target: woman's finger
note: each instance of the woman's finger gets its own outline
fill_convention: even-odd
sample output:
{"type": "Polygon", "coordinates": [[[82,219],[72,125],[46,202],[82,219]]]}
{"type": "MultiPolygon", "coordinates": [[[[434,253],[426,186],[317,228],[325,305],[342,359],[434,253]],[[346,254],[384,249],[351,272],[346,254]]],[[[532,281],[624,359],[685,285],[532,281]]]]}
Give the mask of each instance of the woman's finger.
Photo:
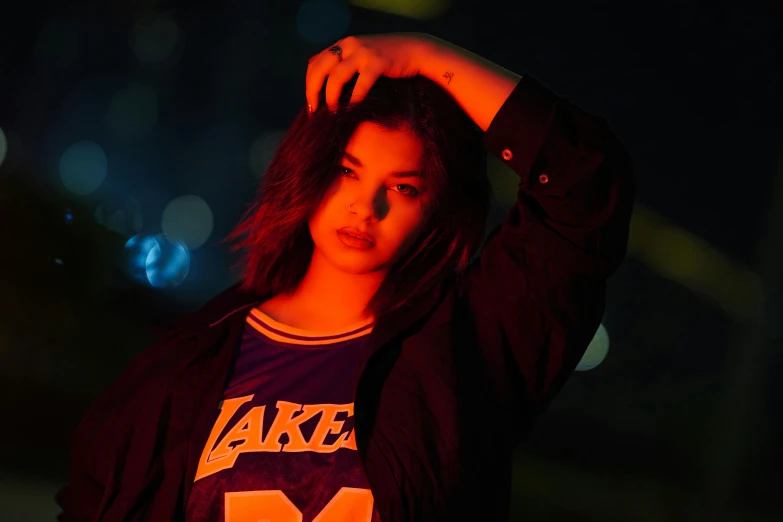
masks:
{"type": "Polygon", "coordinates": [[[369,65],[359,71],[359,76],[353,89],[352,95],[349,103],[353,104],[361,102],[367,95],[372,87],[381,75],[382,77],[383,67],[378,66],[369,65]]]}
{"type": "Polygon", "coordinates": [[[360,64],[356,54],[352,54],[334,67],[329,73],[327,80],[325,98],[327,106],[330,110],[336,110],[341,92],[344,85],[358,72],[360,64]]]}
{"type": "Polygon", "coordinates": [[[313,113],[317,109],[318,103],[318,96],[326,78],[334,67],[339,63],[341,58],[325,50],[309,61],[306,76],[306,96],[307,102],[312,108],[313,113]]]}

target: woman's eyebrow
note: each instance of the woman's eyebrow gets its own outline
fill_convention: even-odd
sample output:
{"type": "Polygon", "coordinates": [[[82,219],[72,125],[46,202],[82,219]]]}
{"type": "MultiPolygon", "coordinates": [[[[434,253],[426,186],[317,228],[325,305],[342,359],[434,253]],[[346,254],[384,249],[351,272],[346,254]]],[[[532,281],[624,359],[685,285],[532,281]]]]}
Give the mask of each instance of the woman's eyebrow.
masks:
{"type": "MultiPolygon", "coordinates": [[[[407,177],[423,177],[420,171],[416,170],[412,170],[410,171],[396,171],[391,173],[392,177],[402,178],[407,177]]],[[[361,161],[356,157],[346,151],[344,154],[346,159],[352,164],[360,168],[364,167],[361,161]]]]}

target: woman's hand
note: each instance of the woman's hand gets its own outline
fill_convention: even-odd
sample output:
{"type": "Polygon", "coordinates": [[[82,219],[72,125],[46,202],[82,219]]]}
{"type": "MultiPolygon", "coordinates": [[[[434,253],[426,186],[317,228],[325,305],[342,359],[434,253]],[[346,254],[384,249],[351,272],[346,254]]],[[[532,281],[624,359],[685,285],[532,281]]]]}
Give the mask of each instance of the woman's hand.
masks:
{"type": "Polygon", "coordinates": [[[412,77],[419,73],[416,57],[428,42],[428,35],[421,33],[394,33],[390,34],[351,36],[342,39],[335,44],[342,49],[342,60],[327,49],[310,58],[306,76],[306,96],[310,114],[314,113],[318,107],[318,95],[328,76],[326,88],[326,103],[329,110],[336,109],[343,85],[348,82],[358,71],[359,75],[349,103],[357,103],[363,100],[373,85],[381,75],[393,78],[412,77]]]}

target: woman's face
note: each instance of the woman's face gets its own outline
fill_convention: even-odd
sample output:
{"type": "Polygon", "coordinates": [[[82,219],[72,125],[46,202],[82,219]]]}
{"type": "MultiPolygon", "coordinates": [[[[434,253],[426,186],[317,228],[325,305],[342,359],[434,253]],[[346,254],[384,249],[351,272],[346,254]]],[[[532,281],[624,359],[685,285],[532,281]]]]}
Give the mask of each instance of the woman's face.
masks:
{"type": "Polygon", "coordinates": [[[359,125],[350,140],[334,181],[324,196],[320,204],[309,220],[309,229],[318,253],[341,271],[353,274],[364,274],[372,272],[386,272],[411,247],[429,216],[430,196],[422,179],[415,174],[422,169],[422,147],[418,139],[410,132],[385,129],[373,123],[366,122],[359,125]],[[373,242],[355,242],[343,233],[361,231],[373,236],[373,242]]]}

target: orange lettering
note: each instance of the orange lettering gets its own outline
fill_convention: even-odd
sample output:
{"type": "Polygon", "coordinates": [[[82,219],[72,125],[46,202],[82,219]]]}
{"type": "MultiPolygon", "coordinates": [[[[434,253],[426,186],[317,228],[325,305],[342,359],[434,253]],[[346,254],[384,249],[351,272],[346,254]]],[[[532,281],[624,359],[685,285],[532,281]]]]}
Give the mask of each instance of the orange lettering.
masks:
{"type": "MultiPolygon", "coordinates": [[[[232,492],[225,493],[225,522],[302,522],[303,518],[302,514],[281,490],[262,491],[232,492]]],[[[370,490],[366,489],[343,487],[338,492],[313,520],[313,522],[371,522],[374,498],[370,490]]]]}
{"type": "Polygon", "coordinates": [[[302,514],[281,490],[271,490],[269,491],[227,492],[225,496],[225,502],[224,513],[226,522],[302,522],[302,514]]]}
{"type": "Polygon", "coordinates": [[[294,417],[294,414],[301,410],[302,406],[294,403],[283,401],[277,401],[276,405],[278,410],[272,425],[267,433],[261,446],[261,451],[273,451],[278,452],[282,450],[283,444],[278,441],[284,433],[288,435],[289,441],[285,446],[285,452],[302,452],[308,450],[307,444],[303,437],[299,426],[316,415],[318,410],[313,411],[309,408],[301,414],[294,417]]]}
{"type": "Polygon", "coordinates": [[[208,461],[209,454],[216,442],[218,437],[231,418],[241,406],[243,404],[252,400],[255,395],[248,396],[225,400],[223,403],[220,413],[212,430],[209,438],[202,453],[194,482],[204,477],[231,466],[223,466],[221,460],[208,461]]]}
{"type": "Polygon", "coordinates": [[[322,453],[330,453],[342,448],[356,450],[354,429],[344,433],[340,433],[344,426],[344,421],[336,421],[337,413],[345,412],[352,417],[354,408],[354,404],[338,405],[332,404],[304,405],[283,401],[276,401],[277,413],[268,432],[263,436],[263,423],[266,406],[258,406],[251,409],[229,429],[220,441],[216,440],[242,405],[252,400],[254,395],[225,400],[223,406],[212,430],[201,456],[195,479],[196,481],[219,471],[233,467],[240,454],[251,452],[299,452],[312,451],[322,453]],[[301,425],[314,418],[319,412],[321,416],[309,441],[305,440],[301,430],[301,425]],[[325,444],[326,436],[340,434],[332,444],[325,444]],[[283,434],[288,436],[288,442],[284,444],[279,440],[283,434]]]}
{"type": "Polygon", "coordinates": [[[354,521],[358,522],[371,521],[372,515],[374,498],[370,490],[355,488],[343,487],[331,500],[312,522],[337,522],[354,521]]]}
{"type": "Polygon", "coordinates": [[[324,404],[319,406],[322,411],[322,415],[317,426],[314,431],[309,443],[309,449],[316,452],[325,453],[330,453],[335,451],[340,448],[347,437],[348,433],[341,434],[335,442],[330,445],[324,445],[325,438],[331,433],[339,433],[343,427],[344,421],[335,421],[336,414],[340,412],[347,412],[352,413],[352,407],[346,407],[346,405],[338,405],[324,404]]]}
{"type": "Polygon", "coordinates": [[[341,447],[344,448],[348,449],[357,450],[355,438],[355,428],[350,431],[348,436],[346,440],[343,443],[341,447]]]}
{"type": "Polygon", "coordinates": [[[224,459],[229,464],[225,467],[232,467],[240,453],[256,450],[257,451],[260,446],[265,406],[259,406],[253,408],[229,430],[219,443],[213,450],[210,455],[210,460],[224,459]]]}

